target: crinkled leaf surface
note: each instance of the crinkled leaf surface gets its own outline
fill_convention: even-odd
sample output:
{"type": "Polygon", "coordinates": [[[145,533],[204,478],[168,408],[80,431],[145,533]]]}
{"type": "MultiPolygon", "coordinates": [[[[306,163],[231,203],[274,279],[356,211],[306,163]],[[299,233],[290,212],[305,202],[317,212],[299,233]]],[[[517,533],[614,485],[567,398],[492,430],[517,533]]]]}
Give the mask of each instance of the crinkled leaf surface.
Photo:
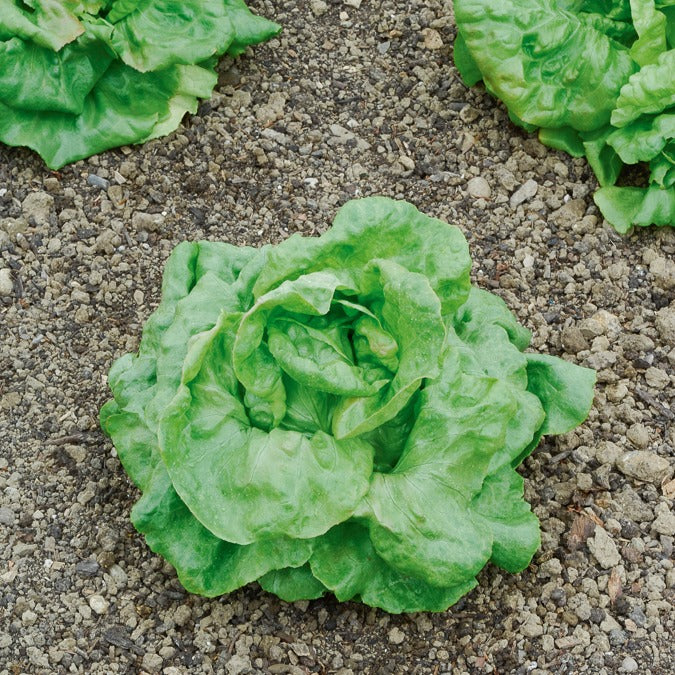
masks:
{"type": "Polygon", "coordinates": [[[220,0],[139,0],[135,9],[115,23],[112,39],[112,45],[119,57],[128,65],[141,72],[159,70],[178,63],[185,64],[197,64],[214,55],[223,53],[234,38],[235,31],[224,3],[220,0]]]}
{"type": "Polygon", "coordinates": [[[88,36],[84,36],[57,52],[29,41],[13,38],[0,43],[0,63],[4,65],[0,70],[0,100],[13,108],[36,112],[43,111],[70,113],[76,115],[83,112],[86,97],[102,76],[114,58],[112,53],[102,41],[88,36]]]}
{"type": "Polygon", "coordinates": [[[522,497],[522,480],[513,469],[544,433],[559,433],[582,421],[591,405],[593,378],[589,371],[556,359],[523,353],[530,338],[499,298],[469,286],[467,245],[456,228],[420,215],[410,204],[372,197],[344,206],[330,231],[318,238],[292,237],[288,243],[256,250],[208,242],[179,245],[166,265],[160,306],[147,322],[137,356],[123,355],[111,368],[109,381],[115,397],[101,411],[101,425],[113,439],[122,463],[142,493],[131,518],[152,549],[169,559],[186,589],[206,595],[223,593],[254,580],[286,600],[317,598],[330,590],[340,600],[354,599],[393,612],[445,609],[476,585],[476,575],[490,559],[510,571],[526,567],[538,544],[538,524],[522,497]]]}
{"type": "Polygon", "coordinates": [[[672,208],[670,169],[664,156],[659,155],[673,138],[672,117],[675,104],[675,51],[673,43],[675,9],[670,1],[638,0],[576,2],[572,0],[529,0],[524,3],[477,0],[453,0],[458,29],[455,51],[456,65],[469,84],[483,80],[488,91],[505,102],[512,120],[530,132],[539,128],[540,142],[575,156],[586,156],[602,188],[594,199],[607,220],[620,232],[627,232],[632,225],[675,225],[672,208]],[[650,186],[614,188],[625,164],[650,162],[650,186]]]}
{"type": "Polygon", "coordinates": [[[454,0],[455,15],[462,34],[472,56],[479,68],[488,89],[506,103],[507,107],[527,123],[550,128],[569,126],[582,131],[594,129],[608,122],[621,86],[637,68],[628,53],[604,33],[582,17],[565,11],[556,0],[501,1],[497,3],[484,0],[454,0]]]}

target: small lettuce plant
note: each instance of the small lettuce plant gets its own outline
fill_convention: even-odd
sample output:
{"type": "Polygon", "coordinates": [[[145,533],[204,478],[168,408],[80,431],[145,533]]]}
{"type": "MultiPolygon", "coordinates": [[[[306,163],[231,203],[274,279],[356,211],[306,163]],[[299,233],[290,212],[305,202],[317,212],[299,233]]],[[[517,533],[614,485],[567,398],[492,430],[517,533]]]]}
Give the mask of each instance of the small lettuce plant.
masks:
{"type": "Polygon", "coordinates": [[[250,13],[243,0],[37,0],[0,0],[0,142],[14,146],[28,146],[40,154],[49,168],[56,168],[115,146],[143,142],[175,131],[185,113],[196,111],[199,98],[209,98],[217,80],[215,66],[221,54],[238,55],[249,45],[264,41],[280,31],[280,26],[250,13]]]}
{"type": "Polygon", "coordinates": [[[215,242],[181,243],[173,252],[165,268],[161,303],[146,324],[138,355],[123,355],[110,370],[109,383],[115,397],[101,408],[101,425],[114,441],[120,460],[143,495],[132,510],[132,520],[150,547],[173,564],[185,589],[208,596],[224,594],[253,581],[285,600],[312,599],[331,592],[340,600],[358,600],[390,612],[443,611],[476,585],[476,576],[489,560],[512,573],[526,568],[540,543],[538,521],[523,497],[523,480],[515,469],[545,435],[566,432],[586,419],[592,400],[595,372],[550,356],[524,352],[531,338],[498,297],[471,285],[469,248],[459,229],[419,213],[412,205],[380,197],[351,201],[340,210],[331,229],[317,239],[295,235],[279,245],[256,249],[215,242]]]}

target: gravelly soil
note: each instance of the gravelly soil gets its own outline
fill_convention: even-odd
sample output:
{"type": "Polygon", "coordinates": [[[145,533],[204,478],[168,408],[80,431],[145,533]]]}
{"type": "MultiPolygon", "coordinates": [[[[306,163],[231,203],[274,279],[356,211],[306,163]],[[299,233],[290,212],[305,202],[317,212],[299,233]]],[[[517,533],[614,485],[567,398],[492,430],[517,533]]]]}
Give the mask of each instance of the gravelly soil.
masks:
{"type": "Polygon", "coordinates": [[[675,230],[651,228],[622,238],[600,219],[591,197],[595,184],[586,163],[546,149],[510,124],[504,110],[480,89],[466,90],[450,62],[454,29],[450,3],[433,0],[286,0],[282,3],[257,0],[250,6],[285,25],[283,36],[222,67],[218,92],[172,136],[138,147],[112,151],[51,173],[31,152],[0,147],[0,543],[0,625],[0,673],[314,673],[672,673],[673,653],[673,490],[675,347],[675,230]],[[545,442],[523,467],[527,494],[543,524],[543,545],[527,572],[512,576],[488,565],[477,589],[446,613],[395,616],[331,599],[286,605],[253,585],[222,599],[208,600],[182,592],[171,568],[148,550],[127,519],[137,495],[97,425],[97,411],[108,396],[105,377],[112,360],[138,346],[142,324],[157,303],[163,262],[174,245],[185,239],[209,238],[256,245],[283,239],[296,230],[310,235],[325,230],[342,202],[373,193],[408,199],[425,212],[461,226],[471,244],[475,281],[501,295],[535,335],[533,347],[599,369],[596,403],[586,424],[564,438],[545,442]]]}

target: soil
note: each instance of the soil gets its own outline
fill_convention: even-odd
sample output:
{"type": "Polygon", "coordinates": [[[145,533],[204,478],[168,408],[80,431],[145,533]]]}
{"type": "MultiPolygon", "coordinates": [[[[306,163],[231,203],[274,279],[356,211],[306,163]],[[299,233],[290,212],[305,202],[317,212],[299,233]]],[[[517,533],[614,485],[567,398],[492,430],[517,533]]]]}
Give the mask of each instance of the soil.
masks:
{"type": "Polygon", "coordinates": [[[621,237],[600,217],[591,196],[597,185],[586,162],[546,148],[509,122],[505,109],[480,87],[466,89],[453,66],[451,52],[455,31],[451,3],[438,0],[287,0],[280,2],[253,0],[250,7],[285,26],[281,36],[221,65],[218,89],[175,133],[144,145],[113,150],[52,173],[31,151],[0,146],[0,543],[0,675],[23,673],[338,673],[672,673],[674,635],[673,481],[675,350],[675,229],[649,228],[621,237]],[[109,396],[105,377],[114,359],[138,347],[142,325],[158,302],[163,263],[174,246],[182,240],[211,239],[258,246],[300,232],[311,236],[326,230],[340,204],[373,193],[409,200],[424,212],[460,226],[468,239],[474,260],[473,281],[500,295],[534,335],[533,349],[598,369],[597,397],[587,423],[565,436],[545,441],[522,467],[528,498],[542,523],[542,546],[527,571],[512,576],[490,565],[479,575],[480,586],[444,614],[395,615],[329,598],[287,605],[253,584],[224,598],[206,599],[182,591],[171,567],[151,552],[128,520],[137,494],[98,425],[98,410],[109,396]]]}

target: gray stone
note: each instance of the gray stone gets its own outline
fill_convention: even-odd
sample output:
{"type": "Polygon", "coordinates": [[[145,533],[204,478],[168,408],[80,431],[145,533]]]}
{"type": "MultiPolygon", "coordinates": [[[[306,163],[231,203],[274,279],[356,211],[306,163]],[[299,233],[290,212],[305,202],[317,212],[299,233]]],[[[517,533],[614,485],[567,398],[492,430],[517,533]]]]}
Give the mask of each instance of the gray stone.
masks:
{"type": "Polygon", "coordinates": [[[49,217],[54,204],[54,198],[46,192],[40,191],[29,193],[22,203],[22,212],[24,217],[28,222],[38,226],[49,226],[49,217]]]}
{"type": "Polygon", "coordinates": [[[672,475],[673,471],[669,461],[653,452],[644,450],[627,452],[617,461],[617,466],[622,473],[635,479],[650,483],[659,484],[672,475]]]}
{"type": "Polygon", "coordinates": [[[655,322],[656,327],[659,332],[662,339],[666,344],[675,344],[675,304],[671,304],[671,306],[663,308],[657,312],[655,322]]]}
{"type": "Polygon", "coordinates": [[[582,351],[589,349],[589,344],[581,330],[575,326],[569,326],[563,329],[561,337],[563,347],[569,354],[576,354],[582,351]]]}
{"type": "Polygon", "coordinates": [[[107,190],[110,186],[110,182],[106,179],[99,176],[95,174],[89,174],[87,178],[87,183],[91,186],[96,187],[103,190],[107,190]]]}
{"type": "Polygon", "coordinates": [[[585,215],[586,205],[585,200],[579,199],[572,199],[567,202],[561,207],[551,214],[551,220],[560,226],[566,229],[570,229],[579,223],[585,215]]]}
{"type": "Polygon", "coordinates": [[[532,179],[529,179],[516,190],[511,196],[509,201],[512,208],[515,208],[519,205],[535,196],[538,190],[538,183],[532,179]]]}
{"type": "Polygon", "coordinates": [[[310,8],[313,14],[317,17],[323,15],[328,9],[327,3],[322,0],[310,0],[310,8]]]}
{"type": "Polygon", "coordinates": [[[668,504],[664,502],[660,502],[655,508],[656,517],[652,524],[653,529],[660,534],[668,536],[675,536],[675,515],[668,504]]]}
{"type": "Polygon", "coordinates": [[[162,657],[155,653],[149,652],[144,654],[142,661],[142,665],[143,669],[150,673],[157,673],[161,670],[163,663],[162,657]]]}
{"type": "Polygon", "coordinates": [[[388,636],[389,642],[393,644],[399,644],[403,643],[405,639],[405,635],[401,629],[396,626],[389,631],[388,636]]]}
{"type": "Polygon", "coordinates": [[[491,189],[489,184],[486,179],[480,176],[469,179],[467,186],[467,191],[472,197],[477,198],[489,199],[491,196],[491,189]]]}
{"type": "Polygon", "coordinates": [[[622,516],[636,522],[650,522],[654,520],[654,512],[648,505],[644,503],[636,491],[627,485],[624,489],[617,493],[612,495],[612,499],[616,506],[615,511],[622,516]]]}
{"type": "Polygon", "coordinates": [[[628,656],[623,659],[621,667],[621,671],[628,673],[637,672],[639,667],[639,666],[636,660],[629,656],[628,656]]]}
{"type": "Polygon", "coordinates": [[[0,296],[8,296],[13,295],[14,291],[14,287],[11,270],[8,268],[2,268],[0,271],[0,296]]]}
{"type": "Polygon", "coordinates": [[[99,615],[105,614],[107,611],[109,606],[109,602],[102,596],[98,594],[94,594],[88,598],[89,605],[94,612],[99,615]]]}
{"type": "Polygon", "coordinates": [[[226,665],[226,671],[228,675],[239,675],[251,671],[251,662],[249,657],[236,654],[234,654],[228,661],[226,665]]]}
{"type": "Polygon", "coordinates": [[[0,525],[10,526],[14,525],[15,521],[15,515],[13,511],[8,507],[2,506],[0,509],[0,525]]]}
{"type": "Polygon", "coordinates": [[[670,290],[675,288],[675,263],[673,260],[662,257],[658,257],[651,261],[649,268],[654,280],[654,285],[666,290],[670,290]]]}
{"type": "Polygon", "coordinates": [[[87,577],[92,577],[97,575],[99,571],[100,567],[99,563],[96,560],[90,559],[78,562],[75,567],[77,574],[87,577]]]}
{"type": "Polygon", "coordinates": [[[133,227],[138,230],[155,231],[161,229],[164,222],[164,216],[158,213],[149,213],[138,211],[133,213],[131,222],[133,227]]]}
{"type": "Polygon", "coordinates": [[[597,527],[593,538],[588,539],[587,544],[589,549],[603,569],[609,569],[618,565],[621,561],[621,557],[614,542],[605,529],[601,527],[597,527]]]}
{"type": "Polygon", "coordinates": [[[535,614],[527,613],[525,617],[525,620],[519,629],[519,632],[526,637],[537,637],[542,635],[544,631],[543,628],[541,618],[535,614]]]}
{"type": "Polygon", "coordinates": [[[664,389],[670,385],[670,378],[664,370],[652,366],[647,369],[645,373],[645,380],[648,386],[658,390],[664,389]]]}

